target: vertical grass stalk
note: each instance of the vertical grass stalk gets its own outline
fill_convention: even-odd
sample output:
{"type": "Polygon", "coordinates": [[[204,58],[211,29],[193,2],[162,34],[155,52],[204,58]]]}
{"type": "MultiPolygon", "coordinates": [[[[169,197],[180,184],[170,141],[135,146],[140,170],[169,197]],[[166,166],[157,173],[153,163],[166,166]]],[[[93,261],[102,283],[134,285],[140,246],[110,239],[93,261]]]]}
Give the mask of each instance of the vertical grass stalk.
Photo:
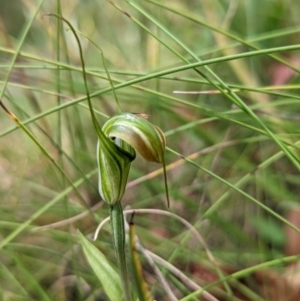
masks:
{"type": "Polygon", "coordinates": [[[132,300],[129,281],[128,276],[126,261],[125,248],[125,237],[124,220],[123,211],[122,207],[121,202],[117,202],[111,206],[109,211],[112,231],[112,235],[113,243],[116,253],[119,271],[124,296],[124,300],[128,301],[132,300]]]}

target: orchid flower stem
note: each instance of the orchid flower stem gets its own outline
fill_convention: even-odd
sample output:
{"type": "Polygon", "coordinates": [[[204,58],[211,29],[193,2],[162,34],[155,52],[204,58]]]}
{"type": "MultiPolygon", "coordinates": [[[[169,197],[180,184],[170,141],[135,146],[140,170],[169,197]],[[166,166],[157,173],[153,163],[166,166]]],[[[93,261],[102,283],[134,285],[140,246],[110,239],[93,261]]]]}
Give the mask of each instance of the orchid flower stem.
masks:
{"type": "Polygon", "coordinates": [[[125,251],[125,235],[124,220],[123,211],[122,207],[121,202],[117,202],[110,206],[110,216],[112,232],[112,237],[114,246],[116,253],[118,265],[119,275],[120,273],[121,282],[123,290],[124,298],[125,301],[133,301],[131,296],[129,280],[127,271],[125,251]]]}

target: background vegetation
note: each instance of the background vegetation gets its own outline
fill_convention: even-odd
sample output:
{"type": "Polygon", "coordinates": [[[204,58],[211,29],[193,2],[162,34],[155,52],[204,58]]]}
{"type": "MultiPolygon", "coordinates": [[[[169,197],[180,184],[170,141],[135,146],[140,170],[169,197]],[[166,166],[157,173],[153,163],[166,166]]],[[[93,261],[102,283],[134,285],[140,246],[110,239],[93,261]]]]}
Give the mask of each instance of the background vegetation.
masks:
{"type": "MultiPolygon", "coordinates": [[[[299,194],[299,130],[300,6],[297,0],[241,1],[236,0],[172,1],[163,0],[119,1],[82,1],[78,0],[50,1],[1,1],[0,6],[0,94],[3,105],[21,121],[19,125],[3,109],[0,113],[0,300],[107,300],[99,282],[84,257],[76,229],[91,238],[99,222],[108,216],[108,206],[103,203],[98,195],[95,151],[97,139],[87,107],[78,49],[73,34],[60,22],[43,14],[56,13],[62,15],[101,48],[123,111],[149,114],[151,122],[164,130],[167,140],[166,158],[171,205],[169,210],[190,222],[206,242],[202,244],[187,227],[173,217],[159,215],[154,209],[167,209],[161,165],[147,163],[138,157],[131,166],[128,187],[122,201],[124,207],[153,209],[152,213],[135,215],[134,221],[137,234],[143,246],[181,270],[194,283],[203,287],[212,284],[209,290],[219,300],[299,300],[297,265],[287,265],[297,262],[299,221],[297,214],[299,194]]],[[[92,42],[81,35],[90,91],[100,124],[118,111],[101,59],[101,52],[92,42]]],[[[160,265],[164,276],[178,300],[198,300],[189,294],[196,289],[160,265]]],[[[144,275],[156,300],[173,300],[146,260],[144,264],[144,275]]],[[[116,259],[111,243],[110,228],[106,225],[101,231],[95,244],[113,263],[116,259]]]]}

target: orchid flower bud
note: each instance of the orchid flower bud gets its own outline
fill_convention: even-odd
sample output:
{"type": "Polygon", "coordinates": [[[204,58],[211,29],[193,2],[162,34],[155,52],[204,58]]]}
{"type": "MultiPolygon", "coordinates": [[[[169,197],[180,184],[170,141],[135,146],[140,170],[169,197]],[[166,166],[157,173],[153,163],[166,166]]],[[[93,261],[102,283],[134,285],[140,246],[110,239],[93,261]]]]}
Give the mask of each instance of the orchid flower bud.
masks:
{"type": "Polygon", "coordinates": [[[165,140],[163,132],[157,127],[152,124],[145,119],[131,113],[121,113],[112,117],[103,125],[102,130],[103,135],[99,135],[99,140],[97,148],[97,154],[99,170],[99,192],[104,201],[112,205],[120,201],[125,191],[129,171],[131,162],[135,159],[135,150],[139,152],[145,160],[160,163],[164,162],[165,140]]]}

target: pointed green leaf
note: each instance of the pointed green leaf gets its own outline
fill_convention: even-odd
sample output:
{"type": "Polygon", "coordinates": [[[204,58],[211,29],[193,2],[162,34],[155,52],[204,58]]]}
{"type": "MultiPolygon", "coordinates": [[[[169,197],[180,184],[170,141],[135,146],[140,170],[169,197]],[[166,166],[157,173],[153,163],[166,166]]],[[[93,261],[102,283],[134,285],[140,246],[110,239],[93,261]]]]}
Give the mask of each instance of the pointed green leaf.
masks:
{"type": "Polygon", "coordinates": [[[78,231],[83,249],[86,256],[90,264],[96,275],[102,284],[105,291],[111,301],[119,301],[123,300],[122,295],[122,291],[119,276],[104,255],[90,242],[78,231]]]}

